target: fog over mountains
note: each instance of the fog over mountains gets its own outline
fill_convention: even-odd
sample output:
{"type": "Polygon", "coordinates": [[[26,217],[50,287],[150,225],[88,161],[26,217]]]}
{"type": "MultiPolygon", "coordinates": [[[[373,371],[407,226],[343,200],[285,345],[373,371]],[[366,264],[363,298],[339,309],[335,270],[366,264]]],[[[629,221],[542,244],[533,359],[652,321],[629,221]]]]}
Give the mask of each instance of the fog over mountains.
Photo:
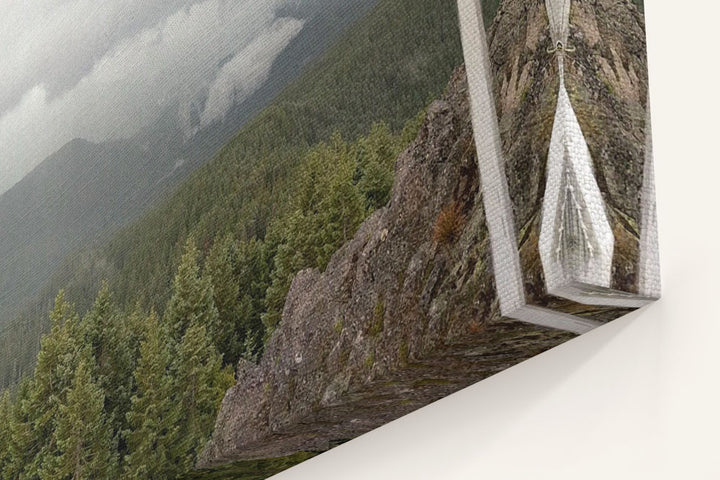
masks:
{"type": "MultiPolygon", "coordinates": [[[[224,0],[147,2],[137,0],[102,2],[41,0],[29,6],[9,7],[0,20],[0,58],[4,62],[0,77],[0,193],[5,191],[49,155],[74,138],[82,138],[94,142],[131,138],[153,123],[168,109],[173,109],[184,124],[197,113],[203,126],[222,119],[233,105],[242,102],[264,83],[276,58],[314,17],[322,15],[328,19],[339,9],[356,10],[374,1],[335,2],[328,0],[253,0],[231,1],[224,0]]],[[[333,26],[327,24],[328,34],[332,34],[333,26]]]]}
{"type": "Polygon", "coordinates": [[[376,0],[356,0],[337,2],[330,0],[245,0],[241,1],[209,0],[203,1],[139,2],[41,2],[26,11],[11,12],[0,21],[0,57],[9,68],[0,70],[0,193],[0,259],[0,326],[11,319],[35,295],[65,256],[102,238],[138,216],[207,159],[333,41],[342,30],[375,4],[376,0]],[[14,33],[18,41],[3,42],[14,33]]]}

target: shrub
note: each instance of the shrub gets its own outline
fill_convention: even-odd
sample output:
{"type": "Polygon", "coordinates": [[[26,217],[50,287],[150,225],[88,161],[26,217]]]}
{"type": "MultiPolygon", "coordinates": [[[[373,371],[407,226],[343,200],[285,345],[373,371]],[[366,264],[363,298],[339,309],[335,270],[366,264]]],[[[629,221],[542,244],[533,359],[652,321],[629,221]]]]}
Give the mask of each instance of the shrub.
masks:
{"type": "Polygon", "coordinates": [[[448,245],[454,243],[459,238],[466,223],[466,218],[462,211],[462,206],[460,202],[454,201],[442,209],[437,218],[433,230],[433,241],[438,245],[448,245]]]}

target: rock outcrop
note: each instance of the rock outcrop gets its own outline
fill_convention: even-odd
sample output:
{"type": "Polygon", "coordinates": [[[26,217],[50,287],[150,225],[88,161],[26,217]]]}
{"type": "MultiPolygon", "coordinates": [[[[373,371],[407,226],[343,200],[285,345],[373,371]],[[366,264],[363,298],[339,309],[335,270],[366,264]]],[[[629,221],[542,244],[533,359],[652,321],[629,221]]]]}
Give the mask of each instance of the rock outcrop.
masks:
{"type": "Polygon", "coordinates": [[[305,450],[320,451],[355,437],[570,339],[570,334],[500,318],[491,274],[487,234],[481,200],[464,68],[457,69],[444,97],[431,105],[417,140],[397,159],[395,181],[390,204],[374,213],[361,227],[352,240],[335,254],[325,272],[308,270],[298,273],[288,295],[281,323],[269,341],[259,365],[244,363],[238,366],[237,383],[224,398],[212,438],[199,460],[203,468],[232,461],[282,456],[305,450]],[[440,216],[453,216],[453,232],[432,235],[440,216]]]}

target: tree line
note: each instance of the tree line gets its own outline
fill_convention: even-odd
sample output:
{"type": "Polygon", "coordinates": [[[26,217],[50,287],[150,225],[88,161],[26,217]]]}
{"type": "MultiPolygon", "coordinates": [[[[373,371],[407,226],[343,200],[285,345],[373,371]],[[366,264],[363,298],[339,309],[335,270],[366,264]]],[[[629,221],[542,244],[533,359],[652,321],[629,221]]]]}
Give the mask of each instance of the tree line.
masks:
{"type": "Polygon", "coordinates": [[[133,308],[119,306],[106,282],[88,312],[80,316],[61,290],[50,314],[51,330],[43,337],[34,373],[0,395],[0,478],[9,480],[124,479],[173,479],[191,470],[212,429],[223,394],[234,383],[234,368],[240,358],[257,362],[264,344],[278,324],[291,280],[299,270],[310,267],[325,268],[335,250],[351,238],[366,216],[387,203],[392,186],[395,157],[417,134],[422,114],[408,122],[403,130],[394,134],[385,123],[374,124],[367,135],[348,143],[338,134],[308,150],[296,169],[288,210],[269,220],[266,237],[240,240],[238,234],[230,232],[204,248],[192,236],[187,239],[172,282],[171,295],[162,311],[144,310],[138,301],[133,308]]]}

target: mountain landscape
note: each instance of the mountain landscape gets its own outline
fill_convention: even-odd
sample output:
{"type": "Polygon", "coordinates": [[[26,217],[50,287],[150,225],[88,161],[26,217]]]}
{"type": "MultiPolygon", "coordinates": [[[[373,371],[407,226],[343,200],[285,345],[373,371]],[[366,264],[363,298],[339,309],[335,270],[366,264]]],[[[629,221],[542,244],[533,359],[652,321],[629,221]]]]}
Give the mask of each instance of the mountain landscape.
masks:
{"type": "MultiPolygon", "coordinates": [[[[291,28],[292,37],[249,95],[210,86],[202,98],[163,109],[149,126],[129,138],[103,141],[73,140],[45,160],[0,198],[0,479],[263,479],[571,339],[576,333],[502,317],[496,293],[456,0],[359,0],[351,2],[285,1],[277,28],[291,28]],[[224,95],[243,97],[226,109],[212,110],[224,95]]],[[[221,81],[266,60],[251,56],[251,63],[230,55],[217,65],[221,81]]],[[[505,89],[505,100],[525,106],[536,98],[519,88],[505,89]]],[[[507,6],[528,12],[517,0],[489,1],[486,21],[507,6]]],[[[600,0],[601,10],[607,5],[638,15],[630,0],[600,0]]],[[[510,140],[521,137],[521,122],[505,128],[510,140]]],[[[547,115],[553,105],[547,100],[538,114],[547,115]]],[[[539,25],[536,45],[548,39],[539,25]]],[[[489,39],[504,42],[508,28],[489,39]]],[[[515,74],[495,79],[516,83],[515,74]]]]}
{"type": "MultiPolygon", "coordinates": [[[[376,0],[355,0],[338,4],[321,0],[285,6],[277,16],[304,19],[303,28],[274,61],[266,81],[243,101],[232,105],[223,117],[203,126],[200,116],[203,99],[198,100],[195,110],[177,106],[165,110],[154,123],[130,139],[94,143],[81,139],[73,140],[49,157],[0,197],[0,335],[10,328],[8,324],[27,323],[27,317],[46,317],[50,297],[37,301],[49,279],[70,255],[108,240],[117,229],[137,218],[150,207],[163,199],[175,186],[206,161],[245,123],[254,116],[352,23],[374,5],[376,0]]],[[[32,343],[37,349],[39,338],[36,331],[32,343]]],[[[58,282],[65,279],[61,271],[58,282]]],[[[11,349],[4,352],[12,358],[11,349]]]]}
{"type": "MultiPolygon", "coordinates": [[[[234,381],[236,366],[257,363],[282,322],[285,300],[295,274],[306,268],[325,269],[334,253],[354,236],[359,226],[389,201],[397,156],[417,137],[428,103],[442,94],[455,68],[462,60],[454,1],[381,0],[317,59],[297,68],[303,72],[208,161],[158,200],[153,208],[113,234],[100,234],[83,250],[66,258],[28,308],[6,326],[1,343],[4,385],[15,385],[0,395],[0,464],[0,473],[9,478],[177,478],[192,470],[213,429],[220,401],[234,381]]],[[[126,144],[110,145],[74,140],[10,192],[9,199],[42,184],[59,171],[68,179],[50,192],[82,192],[82,184],[72,182],[87,173],[99,178],[107,193],[126,188],[107,172],[117,172],[112,148],[131,153],[129,162],[142,158],[143,149],[158,147],[147,141],[128,151],[126,144]]],[[[313,454],[301,453],[288,460],[270,461],[260,478],[313,454]]],[[[85,208],[93,226],[99,224],[108,210],[85,208]]],[[[62,227],[64,217],[44,220],[68,235],[78,230],[62,227]]],[[[87,202],[101,202],[103,190],[88,190],[87,202]]]]}

